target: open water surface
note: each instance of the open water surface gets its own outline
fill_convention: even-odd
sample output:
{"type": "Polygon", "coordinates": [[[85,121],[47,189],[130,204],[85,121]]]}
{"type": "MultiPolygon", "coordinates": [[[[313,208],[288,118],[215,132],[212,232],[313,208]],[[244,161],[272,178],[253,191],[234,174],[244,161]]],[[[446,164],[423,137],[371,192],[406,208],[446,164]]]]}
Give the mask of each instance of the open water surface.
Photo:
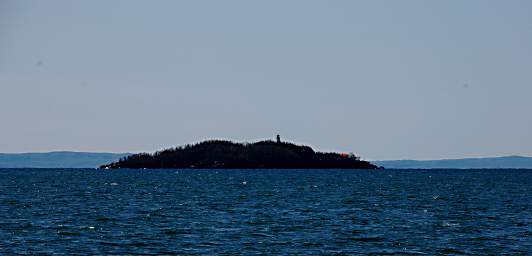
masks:
{"type": "Polygon", "coordinates": [[[195,255],[216,254],[237,255],[269,254],[376,255],[532,255],[532,170],[380,170],[376,171],[356,170],[113,170],[109,171],[86,169],[0,169],[0,255],[65,254],[69,255],[114,254],[174,254],[195,255]]]}

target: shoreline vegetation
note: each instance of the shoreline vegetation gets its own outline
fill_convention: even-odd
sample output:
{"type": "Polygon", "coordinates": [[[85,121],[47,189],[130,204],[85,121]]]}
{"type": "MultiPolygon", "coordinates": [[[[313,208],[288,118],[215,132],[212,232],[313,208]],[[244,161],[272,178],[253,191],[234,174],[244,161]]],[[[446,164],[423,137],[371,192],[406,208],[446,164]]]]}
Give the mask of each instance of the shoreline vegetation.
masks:
{"type": "Polygon", "coordinates": [[[267,140],[253,143],[239,143],[223,140],[209,140],[198,143],[167,149],[150,154],[144,153],[130,155],[112,163],[100,166],[101,169],[118,169],[122,168],[135,169],[247,169],[378,169],[379,167],[363,160],[351,153],[315,152],[312,147],[285,142],[281,142],[279,136],[276,141],[267,140]]]}

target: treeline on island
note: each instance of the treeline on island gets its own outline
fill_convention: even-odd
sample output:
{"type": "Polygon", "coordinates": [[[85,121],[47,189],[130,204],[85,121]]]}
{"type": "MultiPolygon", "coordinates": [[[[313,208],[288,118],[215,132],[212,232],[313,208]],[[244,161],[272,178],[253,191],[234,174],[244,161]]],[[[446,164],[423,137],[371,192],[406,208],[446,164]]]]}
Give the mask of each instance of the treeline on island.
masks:
{"type": "Polygon", "coordinates": [[[163,150],[152,154],[144,153],[130,155],[110,164],[103,165],[99,168],[111,169],[124,168],[138,169],[143,168],[151,169],[164,168],[225,169],[328,169],[376,169],[376,166],[352,154],[331,153],[315,152],[312,148],[285,142],[263,141],[252,143],[238,143],[220,140],[210,140],[195,144],[163,150]]]}

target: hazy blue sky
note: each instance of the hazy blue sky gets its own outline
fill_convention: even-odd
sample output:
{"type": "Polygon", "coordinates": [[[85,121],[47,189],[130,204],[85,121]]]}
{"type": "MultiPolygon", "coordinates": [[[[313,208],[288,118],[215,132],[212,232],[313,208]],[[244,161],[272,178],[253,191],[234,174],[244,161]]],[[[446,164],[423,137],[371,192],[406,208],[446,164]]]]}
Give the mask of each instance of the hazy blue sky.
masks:
{"type": "Polygon", "coordinates": [[[279,132],[285,139],[311,145],[320,150],[352,151],[366,159],[435,158],[507,155],[511,154],[532,155],[532,1],[471,0],[437,1],[186,1],[4,1],[0,1],[0,152],[17,152],[61,150],[130,152],[149,151],[211,138],[224,138],[242,141],[272,138],[279,132]]]}

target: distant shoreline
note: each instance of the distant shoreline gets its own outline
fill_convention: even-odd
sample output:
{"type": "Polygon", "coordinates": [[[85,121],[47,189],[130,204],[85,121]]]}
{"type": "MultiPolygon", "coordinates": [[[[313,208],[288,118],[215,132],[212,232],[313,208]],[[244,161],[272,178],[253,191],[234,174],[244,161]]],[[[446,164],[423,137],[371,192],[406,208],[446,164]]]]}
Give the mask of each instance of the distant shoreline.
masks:
{"type": "Polygon", "coordinates": [[[399,160],[377,161],[371,161],[375,164],[386,168],[397,169],[532,169],[532,157],[516,156],[504,156],[502,157],[469,158],[457,159],[427,160],[399,160]]]}
{"type": "MultiPolygon", "coordinates": [[[[132,154],[128,153],[84,152],[61,151],[55,152],[19,153],[0,153],[0,168],[6,169],[27,168],[45,169],[50,168],[87,168],[92,169],[110,163],[132,154]]],[[[460,159],[422,160],[390,160],[368,161],[378,166],[382,166],[388,169],[468,169],[532,169],[532,157],[520,156],[506,156],[504,157],[466,158],[460,159]],[[467,163],[471,161],[476,162],[473,164],[467,163]]]]}

